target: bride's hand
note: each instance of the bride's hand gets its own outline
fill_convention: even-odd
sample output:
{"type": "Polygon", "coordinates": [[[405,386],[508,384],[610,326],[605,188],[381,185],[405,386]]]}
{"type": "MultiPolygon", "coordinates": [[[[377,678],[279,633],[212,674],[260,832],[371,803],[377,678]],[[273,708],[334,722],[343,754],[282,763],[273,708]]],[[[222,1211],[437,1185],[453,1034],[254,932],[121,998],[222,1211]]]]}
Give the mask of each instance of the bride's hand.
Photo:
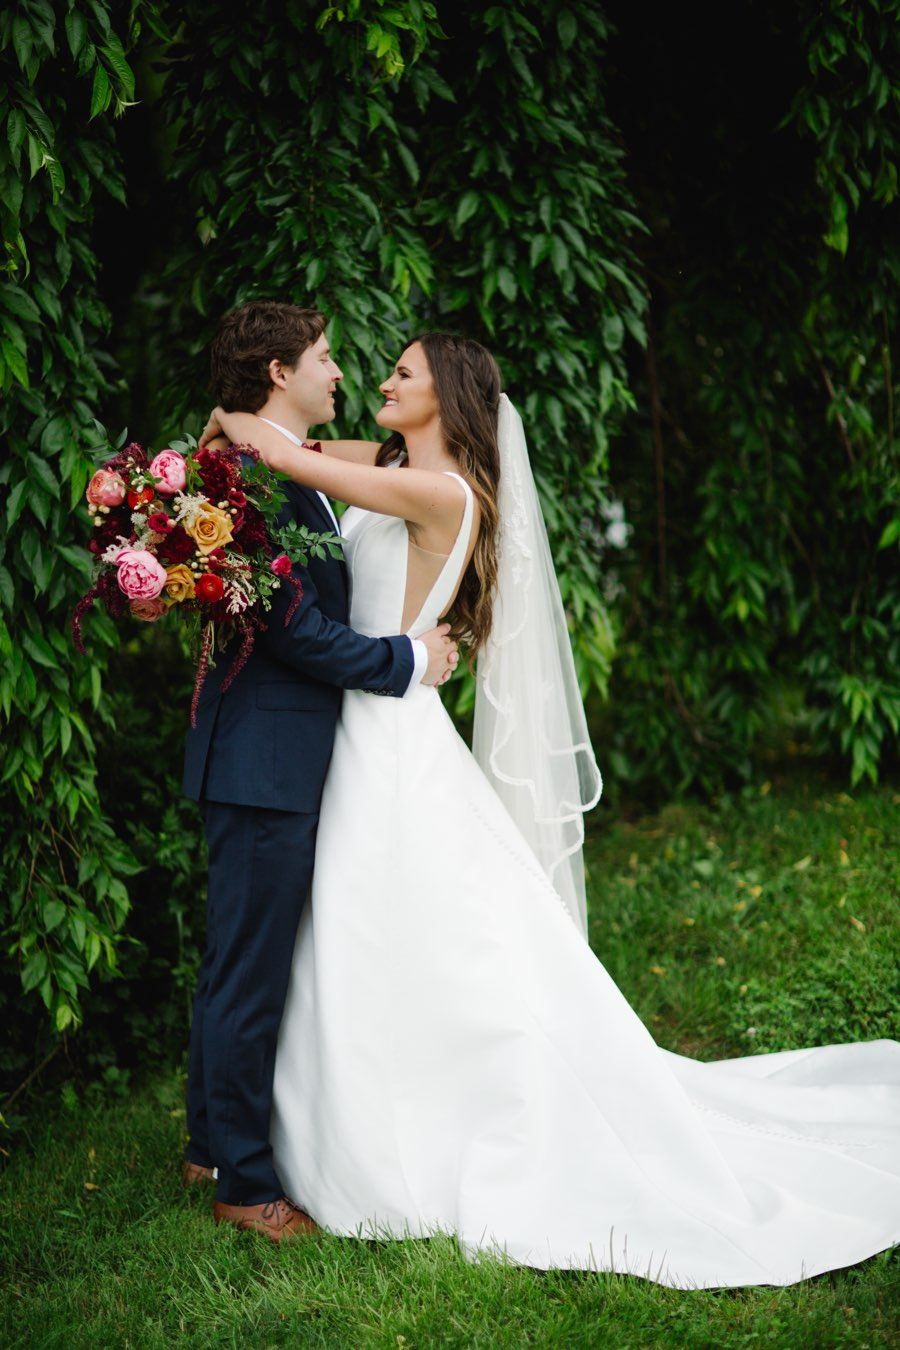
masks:
{"type": "Polygon", "coordinates": [[[262,461],[272,470],[290,475],[291,466],[296,462],[297,456],[311,453],[292,445],[282,434],[267,427],[255,415],[242,412],[227,412],[219,405],[214,408],[203,434],[201,445],[217,435],[222,435],[228,443],[235,445],[252,445],[258,452],[262,461]]]}
{"type": "Polygon", "coordinates": [[[203,449],[213,440],[225,434],[220,420],[219,415],[223,410],[217,406],[211,413],[209,419],[204,428],[199,441],[199,448],[203,449]]]}

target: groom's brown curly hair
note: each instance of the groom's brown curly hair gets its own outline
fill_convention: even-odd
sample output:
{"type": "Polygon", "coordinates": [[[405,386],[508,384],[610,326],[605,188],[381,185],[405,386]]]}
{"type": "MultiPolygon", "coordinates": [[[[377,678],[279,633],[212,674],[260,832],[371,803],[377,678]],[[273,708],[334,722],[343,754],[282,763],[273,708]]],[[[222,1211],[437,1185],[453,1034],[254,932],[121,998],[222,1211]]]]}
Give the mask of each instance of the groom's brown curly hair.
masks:
{"type": "Polygon", "coordinates": [[[325,330],[326,319],[319,311],[273,300],[253,300],[228,313],[222,318],[211,346],[211,383],[216,402],[226,411],[257,412],[266,402],[272,387],[267,365],[274,359],[279,359],[285,366],[294,367],[306,349],[314,344],[325,330]]]}

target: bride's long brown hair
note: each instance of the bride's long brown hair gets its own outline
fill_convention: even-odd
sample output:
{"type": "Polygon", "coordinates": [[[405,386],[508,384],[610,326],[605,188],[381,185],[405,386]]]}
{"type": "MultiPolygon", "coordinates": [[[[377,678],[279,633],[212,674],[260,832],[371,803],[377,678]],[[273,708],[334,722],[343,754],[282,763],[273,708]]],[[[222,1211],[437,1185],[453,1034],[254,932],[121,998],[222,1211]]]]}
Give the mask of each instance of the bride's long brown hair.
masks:
{"type": "MultiPolygon", "coordinates": [[[[475,340],[440,332],[428,332],[411,339],[405,346],[421,343],[432,376],[444,439],[448,450],[475,491],[482,512],[476,548],[460,584],[450,615],[452,637],[466,644],[473,658],[490,633],[498,547],[498,496],[500,473],[497,424],[502,383],[499,368],[491,353],[475,340]]],[[[395,432],[384,443],[377,454],[376,465],[391,463],[405,447],[403,436],[395,432]]]]}

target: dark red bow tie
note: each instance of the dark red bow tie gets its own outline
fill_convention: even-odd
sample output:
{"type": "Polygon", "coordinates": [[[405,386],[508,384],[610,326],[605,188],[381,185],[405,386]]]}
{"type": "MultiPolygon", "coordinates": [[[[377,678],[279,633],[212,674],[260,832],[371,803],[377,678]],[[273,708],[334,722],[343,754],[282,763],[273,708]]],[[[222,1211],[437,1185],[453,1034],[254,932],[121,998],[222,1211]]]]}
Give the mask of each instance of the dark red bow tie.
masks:
{"type": "Polygon", "coordinates": [[[301,443],[302,447],[318,453],[322,453],[321,442],[310,443],[305,441],[301,443]]]}

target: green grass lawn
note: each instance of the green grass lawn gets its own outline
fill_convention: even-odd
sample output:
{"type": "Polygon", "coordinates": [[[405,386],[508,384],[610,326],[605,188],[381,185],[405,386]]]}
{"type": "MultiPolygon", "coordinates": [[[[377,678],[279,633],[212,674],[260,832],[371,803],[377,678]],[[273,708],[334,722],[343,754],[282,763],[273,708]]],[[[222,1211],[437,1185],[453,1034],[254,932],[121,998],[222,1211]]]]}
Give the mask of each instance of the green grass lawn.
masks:
{"type": "MultiPolygon", "coordinates": [[[[883,1346],[900,1345],[900,1261],[888,1254],[792,1288],[683,1293],[620,1276],[530,1272],[491,1261],[467,1265],[450,1239],[382,1245],[321,1236],[280,1250],[250,1235],[212,1227],[207,1197],[180,1192],[178,1174],[183,1117],[180,1080],[172,1073],[124,1096],[67,1090],[62,1106],[48,1119],[33,1118],[6,1171],[0,1201],[0,1344],[7,1346],[229,1346],[440,1347],[883,1346]]],[[[676,806],[630,823],[597,822],[589,849],[593,946],[662,1045],[703,1058],[897,1034],[898,854],[900,795],[887,787],[848,795],[795,781],[783,786],[760,785],[710,807],[676,806]]]]}

